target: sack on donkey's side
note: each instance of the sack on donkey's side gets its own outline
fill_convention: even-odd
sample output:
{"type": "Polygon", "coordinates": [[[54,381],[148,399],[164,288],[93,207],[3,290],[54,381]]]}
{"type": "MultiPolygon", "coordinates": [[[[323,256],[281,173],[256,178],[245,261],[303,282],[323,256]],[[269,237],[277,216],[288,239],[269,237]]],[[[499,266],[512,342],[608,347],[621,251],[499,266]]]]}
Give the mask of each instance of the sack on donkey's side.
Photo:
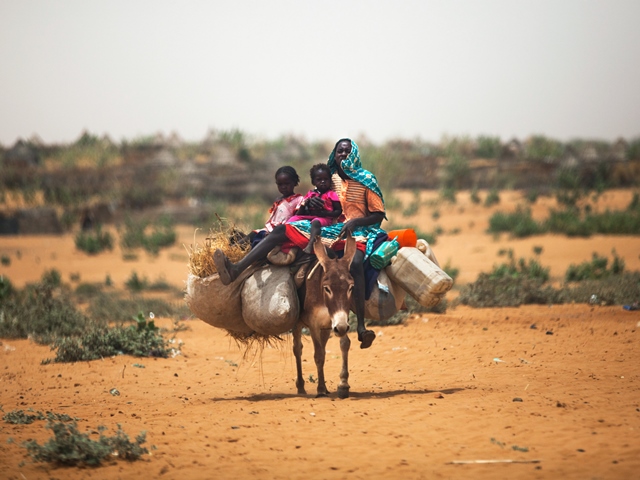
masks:
{"type": "Polygon", "coordinates": [[[298,318],[300,311],[299,301],[294,280],[289,267],[272,265],[266,265],[247,278],[241,292],[242,315],[246,324],[259,334],[266,335],[279,335],[287,332],[292,329],[298,318]]]}

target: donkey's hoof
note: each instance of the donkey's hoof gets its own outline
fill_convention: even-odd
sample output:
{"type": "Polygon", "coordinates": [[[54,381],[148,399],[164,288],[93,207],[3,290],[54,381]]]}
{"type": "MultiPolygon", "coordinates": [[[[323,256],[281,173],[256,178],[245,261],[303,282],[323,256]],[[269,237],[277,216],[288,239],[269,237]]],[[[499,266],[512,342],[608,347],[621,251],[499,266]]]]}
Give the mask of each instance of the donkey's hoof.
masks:
{"type": "Polygon", "coordinates": [[[375,333],[370,330],[366,330],[361,333],[358,334],[358,338],[361,343],[360,348],[362,349],[369,348],[372,344],[376,337],[375,333]]]}
{"type": "Polygon", "coordinates": [[[349,387],[338,387],[337,392],[337,394],[340,399],[344,399],[349,397],[349,387]]]}
{"type": "Polygon", "coordinates": [[[321,392],[317,393],[316,398],[325,398],[329,396],[328,392],[319,393],[321,392]]]}

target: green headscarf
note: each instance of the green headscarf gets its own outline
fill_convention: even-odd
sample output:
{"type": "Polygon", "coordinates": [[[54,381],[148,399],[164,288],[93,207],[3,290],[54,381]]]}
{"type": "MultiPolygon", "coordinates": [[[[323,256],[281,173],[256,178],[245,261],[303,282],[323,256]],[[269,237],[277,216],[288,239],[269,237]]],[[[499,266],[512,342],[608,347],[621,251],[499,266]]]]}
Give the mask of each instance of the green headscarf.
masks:
{"type": "Polygon", "coordinates": [[[329,156],[328,164],[332,174],[337,173],[337,163],[335,160],[335,151],[339,143],[343,141],[347,141],[351,143],[351,151],[347,157],[342,161],[340,166],[344,172],[349,178],[362,184],[380,197],[384,205],[384,200],[375,175],[362,167],[357,144],[349,138],[344,138],[337,142],[329,156]]]}

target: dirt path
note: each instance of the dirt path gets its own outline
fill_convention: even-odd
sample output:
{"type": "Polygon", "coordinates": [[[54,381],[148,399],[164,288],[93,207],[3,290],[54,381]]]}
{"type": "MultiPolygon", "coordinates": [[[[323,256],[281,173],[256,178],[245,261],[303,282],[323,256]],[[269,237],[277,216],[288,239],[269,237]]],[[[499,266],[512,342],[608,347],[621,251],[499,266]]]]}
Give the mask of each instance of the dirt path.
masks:
{"type": "MultiPolygon", "coordinates": [[[[350,361],[351,398],[315,398],[315,384],[307,381],[307,396],[295,395],[295,367],[288,336],[280,347],[244,355],[223,332],[194,319],[184,322],[190,329],[176,334],[183,343],[180,355],[170,359],[139,359],[125,356],[84,363],[41,365],[43,359],[54,356],[50,349],[27,340],[0,340],[0,402],[5,412],[19,409],[65,413],[79,418],[82,432],[104,425],[111,436],[119,423],[132,439],[144,429],[152,454],[137,462],[116,461],[98,469],[58,468],[32,463],[21,443],[32,438],[42,443],[51,436],[41,420],[29,425],[0,424],[0,479],[62,478],[75,479],[158,478],[201,479],[218,478],[463,478],[484,479],[507,478],[637,478],[640,464],[640,313],[613,306],[566,305],[494,309],[455,308],[442,315],[412,316],[403,327],[374,327],[378,337],[370,350],[360,350],[354,341],[350,361]],[[501,460],[520,463],[457,464],[453,461],[501,460]],[[119,397],[108,393],[116,387],[119,397]]],[[[482,232],[489,210],[460,201],[456,206],[441,206],[439,223],[447,232],[459,227],[460,232],[441,235],[434,249],[439,258],[461,268],[459,283],[467,283],[502,259],[496,255],[501,248],[513,248],[518,256],[532,257],[532,246],[542,246],[541,264],[551,267],[553,276],[561,278],[568,264],[589,260],[593,251],[609,256],[614,246],[630,270],[640,270],[640,243],[637,237],[597,237],[582,239],[548,236],[515,241],[505,237],[496,240],[482,232]]],[[[67,282],[71,274],[80,273],[82,281],[103,281],[108,274],[119,288],[133,272],[181,286],[186,276],[187,253],[181,244],[152,259],[141,253],[137,261],[123,261],[119,250],[93,258],[75,251],[72,237],[1,237],[0,252],[11,255],[11,264],[0,268],[18,286],[39,279],[44,269],[57,268],[67,282]]],[[[341,359],[337,339],[330,339],[326,370],[329,389],[335,393],[341,359]]],[[[304,343],[305,378],[316,377],[310,340],[304,343]]],[[[193,228],[180,228],[180,244],[193,242],[193,228]]],[[[423,209],[419,222],[433,222],[430,210],[423,209]]],[[[160,325],[170,328],[171,320],[161,318],[160,325]]],[[[623,192],[619,201],[623,206],[630,196],[623,192]]]]}

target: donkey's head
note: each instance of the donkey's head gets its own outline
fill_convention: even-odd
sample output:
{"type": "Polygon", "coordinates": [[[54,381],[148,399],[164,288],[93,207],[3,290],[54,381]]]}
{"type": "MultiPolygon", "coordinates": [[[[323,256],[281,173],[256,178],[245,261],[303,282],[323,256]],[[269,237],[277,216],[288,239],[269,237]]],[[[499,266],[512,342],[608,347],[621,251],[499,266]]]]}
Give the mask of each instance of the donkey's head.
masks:
{"type": "Polygon", "coordinates": [[[350,273],[350,266],[356,251],[356,243],[354,238],[348,233],[343,257],[339,259],[329,257],[319,236],[314,244],[314,251],[323,270],[320,282],[319,294],[323,297],[315,300],[326,305],[331,321],[331,329],[339,337],[344,336],[349,330],[348,320],[354,286],[354,280],[350,273]]]}

